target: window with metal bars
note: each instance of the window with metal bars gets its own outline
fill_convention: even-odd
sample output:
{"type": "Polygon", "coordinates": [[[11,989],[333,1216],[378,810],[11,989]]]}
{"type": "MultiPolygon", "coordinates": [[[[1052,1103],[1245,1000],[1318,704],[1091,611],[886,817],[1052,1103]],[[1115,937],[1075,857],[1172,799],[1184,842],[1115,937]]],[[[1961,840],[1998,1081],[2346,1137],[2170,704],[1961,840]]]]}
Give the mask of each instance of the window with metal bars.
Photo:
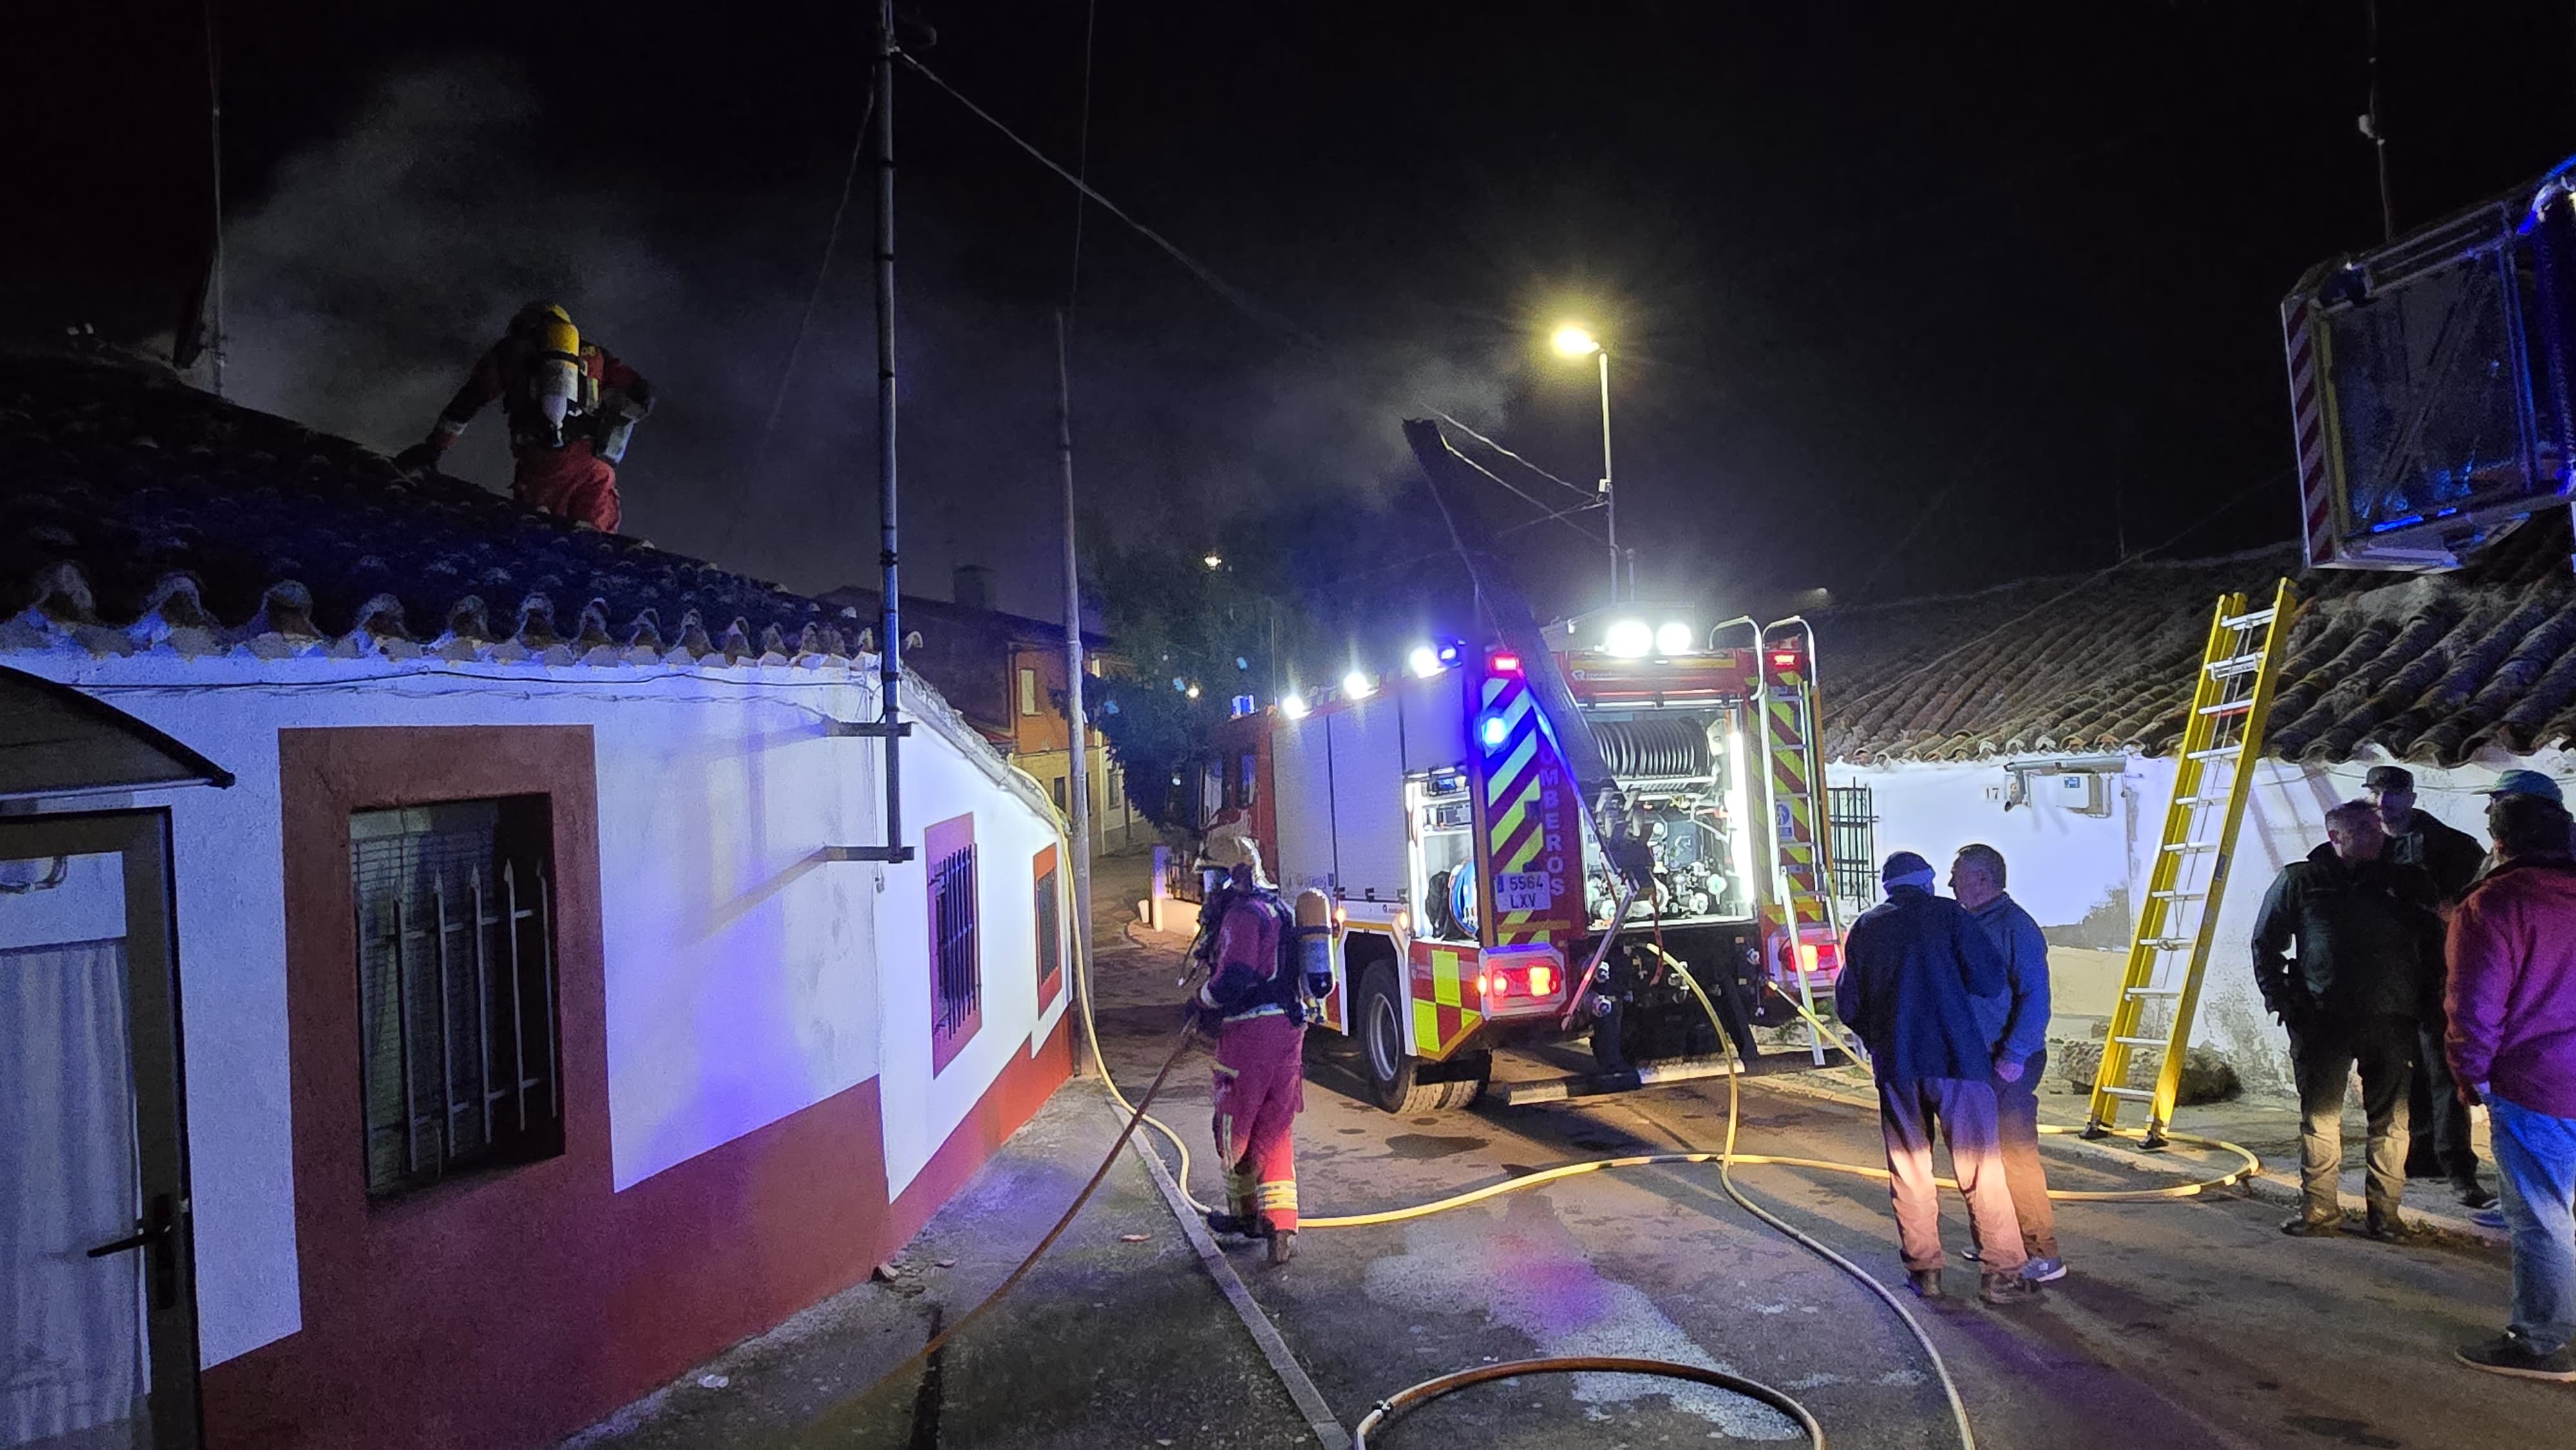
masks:
{"type": "Polygon", "coordinates": [[[545,796],[526,796],[352,812],[350,819],[352,883],[356,925],[368,1192],[374,1199],[401,1195],[459,1171],[553,1157],[562,1151],[549,808],[545,796]]]}
{"type": "Polygon", "coordinates": [[[932,976],[933,1072],[943,1069],[972,1037],[980,1023],[981,991],[977,855],[973,837],[973,817],[969,813],[935,824],[926,831],[923,856],[928,864],[929,924],[932,976]]]}
{"type": "Polygon", "coordinates": [[[1033,862],[1036,935],[1035,950],[1039,1011],[1050,1009],[1061,987],[1064,947],[1061,924],[1060,879],[1056,846],[1050,845],[1038,851],[1033,862]]]}
{"type": "Polygon", "coordinates": [[[1874,834],[1875,819],[1872,788],[1865,786],[1828,787],[1829,857],[1834,896],[1859,909],[1876,903],[1879,886],[1874,834]]]}

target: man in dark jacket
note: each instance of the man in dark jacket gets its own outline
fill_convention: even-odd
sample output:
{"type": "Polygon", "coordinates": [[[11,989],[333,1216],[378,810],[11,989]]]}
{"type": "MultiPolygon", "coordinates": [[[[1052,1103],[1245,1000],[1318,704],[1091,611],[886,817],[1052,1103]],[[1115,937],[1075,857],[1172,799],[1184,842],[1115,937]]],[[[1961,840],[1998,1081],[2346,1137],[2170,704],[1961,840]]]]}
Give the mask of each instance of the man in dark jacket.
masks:
{"type": "Polygon", "coordinates": [[[2026,1256],[1998,1146],[1996,1101],[1991,1081],[2000,1034],[1986,1026],[1992,1001],[2011,989],[2005,966],[1982,927],[1957,902],[1932,895],[1936,873],[1920,855],[1901,851],[1887,858],[1881,875],[1888,899],[1859,917],[1846,937],[1835,1006],[1871,1054],[1902,1254],[1915,1293],[1939,1298],[1944,1263],[1931,1144],[1936,1128],[1947,1137],[1956,1179],[1968,1203],[1982,1252],[1982,1296],[1991,1304],[2019,1303],[2036,1296],[2038,1283],[2022,1277],[2026,1256]]]}
{"type": "MultiPolygon", "coordinates": [[[[2482,1186],[2467,1109],[2458,1096],[2445,1059],[2443,1022],[2438,989],[2430,994],[2418,1030],[2418,1046],[2409,1092],[2410,1143],[2406,1165],[2408,1178],[2447,1177],[2459,1201],[2472,1209],[2490,1209],[2496,1198],[2482,1186]]],[[[2441,908],[2446,911],[2464,896],[2483,868],[2485,853],[2477,840],[2417,807],[2413,774],[2399,765],[2373,767],[2364,779],[2367,795],[2378,809],[2392,861],[2422,868],[2434,884],[2441,908]]]]}
{"type": "Polygon", "coordinates": [[[2576,864],[2567,853],[2571,818],[2562,806],[2537,794],[2507,794],[2492,801],[2487,817],[2499,864],[2455,912],[2449,926],[2448,1052],[2456,1078],[2489,1106],[2512,1251],[2512,1324],[2498,1340],[2463,1348],[2457,1357],[2474,1367],[2516,1377],[2576,1382],[2576,864]]]}
{"type": "Polygon", "coordinates": [[[1981,999],[1984,1025],[1995,1038],[1992,1085],[1997,1100],[1999,1149],[2027,1257],[2023,1276],[2043,1283],[2063,1278],[2067,1272],[2056,1236],[2046,1174],[2039,1152],[2037,1089],[2045,1074],[2051,998],[2047,942],[2034,918],[2008,894],[2006,861],[1993,846],[1974,842],[1956,853],[1949,880],[1953,896],[1980,925],[2004,962],[2010,987],[2001,999],[1981,999]]]}
{"type": "Polygon", "coordinates": [[[2254,971],[2266,1004],[2289,1032],[2293,1072],[2302,1107],[2301,1150],[2305,1210],[2282,1225],[2284,1233],[2305,1237],[2335,1233],[2342,1227],[2337,1185],[2342,1161],[2341,1119],[2348,1078],[2358,1064],[2368,1127],[2367,1229],[2374,1239],[2406,1235],[2398,1210],[2404,1186],[2405,1099],[2417,1028],[2438,958],[2436,888],[2420,868],[2389,861],[2380,814],[2371,801],[2355,800],[2336,806],[2325,816],[2329,842],[2281,871],[2264,900],[2253,935],[2254,971]]]}

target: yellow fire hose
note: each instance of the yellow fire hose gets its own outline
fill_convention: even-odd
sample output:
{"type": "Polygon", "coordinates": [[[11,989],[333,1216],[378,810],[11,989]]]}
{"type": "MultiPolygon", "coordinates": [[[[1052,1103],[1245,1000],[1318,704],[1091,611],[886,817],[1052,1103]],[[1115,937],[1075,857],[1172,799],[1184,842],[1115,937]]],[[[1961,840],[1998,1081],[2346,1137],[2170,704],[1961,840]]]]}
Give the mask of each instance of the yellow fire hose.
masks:
{"type": "MultiPolygon", "coordinates": [[[[1369,1226],[1425,1217],[1579,1175],[1611,1169],[1716,1162],[1725,1194],[1750,1214],[1835,1265],[1886,1303],[1918,1340],[1943,1387],[1964,1450],[1975,1450],[1974,1433],[1954,1379],[1932,1341],[1899,1298],[1860,1266],[1752,1201],[1732,1182],[1732,1167],[1741,1164],[1775,1165],[1887,1179],[1885,1168],[1792,1156],[1741,1154],[1734,1151],[1740,1117],[1740,1064],[1713,1004],[1685,965],[1664,952],[1717,1031],[1729,1062],[1726,1135],[1721,1150],[1628,1155],[1565,1164],[1433,1201],[1375,1213],[1303,1218],[1300,1230],[1369,1226]]],[[[1420,1382],[1376,1403],[1354,1430],[1353,1450],[1366,1450],[1367,1436],[1433,1399],[1479,1384],[1535,1374],[1626,1373],[1684,1380],[1730,1390],[1777,1409],[1804,1429],[1814,1450],[1827,1445],[1822,1427],[1804,1406],[1777,1388],[1716,1370],[1668,1361],[1572,1355],[1481,1366],[1420,1382]]],[[[1138,1126],[1147,1124],[1172,1142],[1181,1159],[1176,1181],[1193,1209],[1207,1211],[1187,1190],[1189,1154],[1182,1136],[1146,1112],[1194,1038],[1186,1025],[1140,1099],[1130,1103],[1111,1076],[1093,1015],[1089,952],[1076,958],[1083,979],[1077,998],[1081,1020],[1108,1095],[1129,1115],[1109,1152],[1055,1224],[1002,1283],[965,1315],[876,1381],[871,1391],[922,1363],[1019,1285],[1091,1198],[1138,1126]]],[[[2170,1141],[2236,1154],[2243,1166],[2216,1178],[2152,1189],[2097,1191],[2050,1190],[2052,1199],[2103,1202],[2187,1198],[2237,1181],[2260,1168],[2255,1155],[2233,1143],[2168,1132],[2170,1141]]],[[[1801,1014],[1830,1036],[1833,1032],[1793,999],[1801,1014]]],[[[2041,1125],[2045,1134],[2077,1131],[2060,1125],[2041,1125]]]]}

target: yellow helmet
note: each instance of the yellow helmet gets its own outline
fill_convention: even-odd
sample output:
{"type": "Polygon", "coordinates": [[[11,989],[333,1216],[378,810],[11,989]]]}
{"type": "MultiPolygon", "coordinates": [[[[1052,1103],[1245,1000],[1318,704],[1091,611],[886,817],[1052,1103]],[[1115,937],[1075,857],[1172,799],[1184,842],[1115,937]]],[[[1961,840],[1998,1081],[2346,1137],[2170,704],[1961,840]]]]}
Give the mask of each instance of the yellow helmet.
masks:
{"type": "Polygon", "coordinates": [[[558,304],[542,300],[529,302],[512,320],[511,333],[529,338],[540,355],[577,360],[581,346],[579,333],[565,309],[558,304]]]}

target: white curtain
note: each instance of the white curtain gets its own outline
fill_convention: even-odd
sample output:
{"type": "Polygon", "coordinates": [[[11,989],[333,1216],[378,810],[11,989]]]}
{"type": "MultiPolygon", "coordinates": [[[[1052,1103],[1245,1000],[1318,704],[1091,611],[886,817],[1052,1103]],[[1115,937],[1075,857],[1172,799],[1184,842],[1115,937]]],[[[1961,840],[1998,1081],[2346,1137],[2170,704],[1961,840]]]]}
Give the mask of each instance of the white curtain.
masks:
{"type": "Polygon", "coordinates": [[[143,1340],[143,1252],[87,1259],[88,1247],[133,1233],[139,1200],[126,1001],[126,953],[121,941],[0,950],[0,1446],[122,1447],[148,1442],[147,1374],[143,1340]]]}

